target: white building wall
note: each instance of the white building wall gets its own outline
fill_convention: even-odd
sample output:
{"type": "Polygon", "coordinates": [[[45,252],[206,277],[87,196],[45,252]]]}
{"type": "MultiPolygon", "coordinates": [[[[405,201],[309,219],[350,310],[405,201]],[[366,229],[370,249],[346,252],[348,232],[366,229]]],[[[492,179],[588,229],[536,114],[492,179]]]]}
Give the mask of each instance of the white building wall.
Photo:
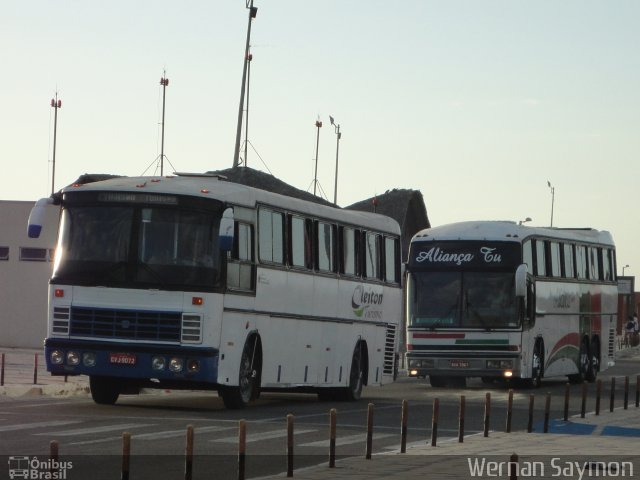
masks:
{"type": "Polygon", "coordinates": [[[25,201],[0,201],[0,252],[6,251],[3,247],[8,247],[8,259],[4,260],[0,259],[0,347],[41,348],[46,335],[47,325],[48,281],[51,274],[53,263],[53,253],[56,241],[59,207],[52,206],[48,207],[45,224],[40,239],[29,239],[27,233],[27,223],[30,212],[35,202],[25,201]],[[21,248],[29,248],[46,249],[45,261],[31,261],[21,258],[21,248]]]}

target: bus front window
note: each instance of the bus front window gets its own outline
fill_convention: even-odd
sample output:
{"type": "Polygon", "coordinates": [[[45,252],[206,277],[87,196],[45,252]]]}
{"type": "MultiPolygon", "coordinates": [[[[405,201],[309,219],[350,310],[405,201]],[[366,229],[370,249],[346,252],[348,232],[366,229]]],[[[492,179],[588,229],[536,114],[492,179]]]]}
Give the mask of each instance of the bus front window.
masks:
{"type": "Polygon", "coordinates": [[[95,285],[129,288],[141,288],[191,290],[209,290],[221,287],[220,263],[222,258],[218,248],[218,231],[221,212],[168,207],[144,207],[103,204],[92,206],[69,205],[63,210],[58,249],[60,254],[57,260],[52,280],[56,283],[66,283],[90,286],[95,285]]]}
{"type": "Polygon", "coordinates": [[[409,296],[408,309],[411,326],[435,327],[447,327],[460,326],[460,294],[462,277],[460,273],[452,272],[434,274],[422,272],[416,272],[409,276],[409,296]]]}
{"type": "Polygon", "coordinates": [[[514,280],[514,275],[509,273],[481,272],[465,272],[464,277],[464,289],[463,322],[464,326],[482,328],[505,328],[518,326],[514,280]]]}
{"type": "Polygon", "coordinates": [[[407,305],[410,326],[436,328],[514,328],[519,326],[516,305],[513,274],[505,272],[413,272],[409,277],[407,305]]]}

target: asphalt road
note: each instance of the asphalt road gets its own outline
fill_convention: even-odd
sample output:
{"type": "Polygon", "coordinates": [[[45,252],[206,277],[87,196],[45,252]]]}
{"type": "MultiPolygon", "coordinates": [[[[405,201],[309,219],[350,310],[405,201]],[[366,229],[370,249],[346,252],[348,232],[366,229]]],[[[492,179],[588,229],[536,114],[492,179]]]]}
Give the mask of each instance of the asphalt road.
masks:
{"type": "MultiPolygon", "coordinates": [[[[237,478],[239,420],[245,419],[247,432],[246,467],[247,479],[286,471],[287,414],[294,414],[294,468],[320,464],[328,460],[329,409],[337,409],[337,455],[342,456],[365,455],[368,403],[374,404],[373,452],[399,449],[402,399],[408,401],[408,442],[431,442],[433,399],[439,402],[438,441],[458,436],[458,416],[460,395],[466,399],[465,436],[483,432],[486,393],[491,395],[490,429],[505,431],[509,384],[484,385],[479,379],[470,381],[465,389],[431,388],[425,380],[401,378],[393,384],[375,388],[366,388],[360,402],[319,402],[315,395],[287,394],[264,394],[256,403],[241,411],[226,410],[214,392],[158,392],[133,396],[122,396],[115,406],[95,405],[89,397],[40,397],[0,398],[0,461],[11,456],[36,456],[41,460],[47,460],[52,440],[57,440],[60,458],[72,461],[75,467],[66,476],[71,480],[82,478],[120,478],[123,446],[122,432],[131,433],[131,478],[184,478],[186,434],[188,424],[194,427],[194,451],[193,478],[237,478]]],[[[542,388],[535,390],[515,389],[513,397],[512,431],[527,429],[529,396],[534,395],[534,429],[542,428],[544,402],[548,392],[551,396],[551,418],[563,418],[566,379],[544,380],[542,388]]],[[[616,366],[599,375],[603,383],[601,409],[609,409],[611,377],[616,376],[615,406],[623,405],[624,376],[630,376],[630,402],[635,403],[636,375],[640,374],[640,361],[621,359],[616,366]]],[[[581,406],[581,385],[572,385],[570,389],[569,415],[579,414],[581,406]]],[[[588,385],[587,412],[595,407],[595,384],[588,385]]],[[[0,479],[6,471],[0,465],[0,479]]]]}

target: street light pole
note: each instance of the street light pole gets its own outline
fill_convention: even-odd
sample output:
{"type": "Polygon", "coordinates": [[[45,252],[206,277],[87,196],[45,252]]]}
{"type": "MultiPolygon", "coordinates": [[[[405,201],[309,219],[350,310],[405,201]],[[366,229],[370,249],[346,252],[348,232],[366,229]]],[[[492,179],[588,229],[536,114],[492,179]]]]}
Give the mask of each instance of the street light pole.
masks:
{"type": "Polygon", "coordinates": [[[548,186],[551,190],[552,197],[551,212],[551,222],[550,226],[553,227],[553,219],[554,207],[555,187],[549,182],[551,181],[547,181],[548,185],[548,186]]]}
{"type": "Polygon", "coordinates": [[[166,77],[166,69],[163,73],[165,76],[161,77],[160,83],[163,87],[163,96],[162,111],[161,144],[160,167],[160,176],[163,176],[164,147],[165,127],[165,113],[166,91],[166,87],[169,83],[169,79],[166,77]]]}
{"type": "Polygon", "coordinates": [[[247,0],[246,6],[249,10],[246,42],[244,60],[240,100],[239,104],[237,128],[234,153],[233,168],[236,168],[239,164],[240,139],[241,135],[244,104],[245,89],[249,59],[250,38],[252,21],[257,16],[257,7],[253,7],[253,0],[247,0]]]}
{"type": "Polygon", "coordinates": [[[334,118],[331,116],[329,116],[330,122],[334,127],[337,138],[336,151],[336,159],[335,174],[334,197],[334,204],[337,205],[337,198],[338,176],[338,170],[339,148],[339,143],[341,138],[340,125],[334,123],[334,118]]]}
{"type": "Polygon", "coordinates": [[[53,145],[52,168],[52,181],[51,194],[55,193],[55,169],[56,149],[57,127],[57,112],[60,107],[61,109],[61,101],[57,97],[57,91],[55,98],[51,100],[50,104],[54,109],[54,132],[53,145]]]}
{"type": "Polygon", "coordinates": [[[319,141],[320,128],[322,127],[322,122],[318,119],[315,124],[317,128],[317,135],[316,154],[315,163],[314,184],[314,190],[313,194],[316,195],[316,189],[318,181],[317,178],[318,161],[319,141]]]}
{"type": "Polygon", "coordinates": [[[622,272],[622,276],[626,275],[625,274],[625,269],[629,267],[629,264],[628,264],[624,266],[623,265],[622,272]]]}

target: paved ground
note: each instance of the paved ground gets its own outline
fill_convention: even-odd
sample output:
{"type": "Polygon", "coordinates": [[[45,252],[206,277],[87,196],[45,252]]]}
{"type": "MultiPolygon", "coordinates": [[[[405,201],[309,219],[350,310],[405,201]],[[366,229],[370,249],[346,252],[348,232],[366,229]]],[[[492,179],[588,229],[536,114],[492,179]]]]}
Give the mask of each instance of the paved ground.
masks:
{"type": "MultiPolygon", "coordinates": [[[[604,400],[599,416],[590,411],[583,419],[576,415],[567,421],[551,420],[548,433],[542,433],[542,425],[535,425],[533,433],[519,432],[508,433],[491,431],[487,438],[483,434],[467,436],[461,444],[457,439],[439,442],[436,447],[423,442],[408,445],[406,454],[395,451],[374,455],[369,461],[363,457],[354,457],[337,461],[334,469],[327,465],[304,469],[294,470],[294,478],[308,480],[331,479],[335,480],[382,479],[422,480],[426,478],[509,478],[508,463],[515,453],[518,457],[518,478],[529,477],[543,478],[640,477],[640,409],[636,408],[634,397],[626,410],[621,407],[610,412],[604,400]]],[[[64,377],[50,377],[45,370],[43,359],[39,355],[36,363],[36,350],[0,349],[5,355],[4,386],[0,386],[0,402],[3,396],[38,395],[61,395],[86,394],[88,390],[86,378],[74,378],[65,383],[64,377]]],[[[640,347],[622,350],[618,355],[640,359],[640,347]]]]}

